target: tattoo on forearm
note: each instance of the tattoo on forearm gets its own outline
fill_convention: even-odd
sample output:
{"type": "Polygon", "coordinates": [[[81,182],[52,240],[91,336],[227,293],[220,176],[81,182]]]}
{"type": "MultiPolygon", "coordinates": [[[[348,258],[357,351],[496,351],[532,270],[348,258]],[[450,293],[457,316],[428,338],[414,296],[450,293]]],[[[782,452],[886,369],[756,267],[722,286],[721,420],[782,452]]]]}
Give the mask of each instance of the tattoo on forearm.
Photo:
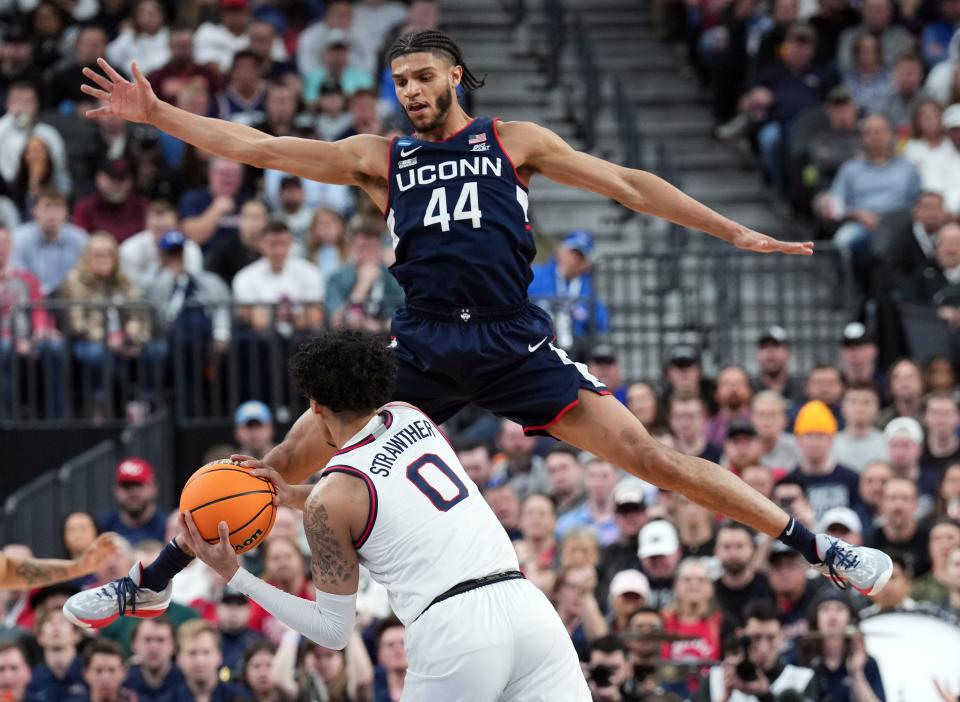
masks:
{"type": "Polygon", "coordinates": [[[57,563],[47,563],[33,559],[27,559],[17,565],[15,572],[27,584],[31,586],[37,586],[41,584],[49,584],[67,579],[71,576],[68,568],[64,565],[57,563]]]}
{"type": "Polygon", "coordinates": [[[347,582],[351,572],[349,560],[338,542],[334,533],[328,524],[328,512],[323,505],[314,506],[308,503],[304,515],[305,530],[312,554],[312,573],[315,584],[326,584],[331,585],[347,582]]]}

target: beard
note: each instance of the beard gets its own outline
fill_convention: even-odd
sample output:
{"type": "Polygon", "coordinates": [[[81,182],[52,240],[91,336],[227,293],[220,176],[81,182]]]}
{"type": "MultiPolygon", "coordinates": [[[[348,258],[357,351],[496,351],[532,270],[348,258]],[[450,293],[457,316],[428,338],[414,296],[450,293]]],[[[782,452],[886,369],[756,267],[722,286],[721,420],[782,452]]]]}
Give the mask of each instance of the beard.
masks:
{"type": "Polygon", "coordinates": [[[740,577],[747,569],[749,563],[743,562],[722,563],[724,571],[732,577],[740,577]]]}
{"type": "Polygon", "coordinates": [[[442,92],[438,98],[436,104],[437,114],[429,123],[417,129],[418,133],[427,134],[438,130],[446,121],[453,102],[452,91],[448,82],[446,91],[442,92]]]}

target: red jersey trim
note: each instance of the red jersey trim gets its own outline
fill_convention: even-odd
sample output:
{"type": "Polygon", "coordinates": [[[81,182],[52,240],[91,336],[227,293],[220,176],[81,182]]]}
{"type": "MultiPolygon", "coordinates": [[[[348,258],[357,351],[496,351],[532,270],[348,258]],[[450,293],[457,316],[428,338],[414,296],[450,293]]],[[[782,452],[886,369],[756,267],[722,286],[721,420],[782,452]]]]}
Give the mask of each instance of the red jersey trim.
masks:
{"type": "Polygon", "coordinates": [[[511,166],[518,182],[525,190],[529,190],[529,181],[525,181],[520,175],[512,158],[502,144],[497,127],[498,122],[501,122],[500,118],[494,117],[492,121],[492,131],[499,147],[511,166]]]}

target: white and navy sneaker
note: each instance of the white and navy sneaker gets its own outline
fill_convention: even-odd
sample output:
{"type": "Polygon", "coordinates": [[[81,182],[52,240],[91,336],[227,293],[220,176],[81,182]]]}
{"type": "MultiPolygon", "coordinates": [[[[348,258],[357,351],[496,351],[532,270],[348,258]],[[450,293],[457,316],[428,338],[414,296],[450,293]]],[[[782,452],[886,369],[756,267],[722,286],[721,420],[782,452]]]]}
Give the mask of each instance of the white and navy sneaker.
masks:
{"type": "Polygon", "coordinates": [[[840,589],[853,588],[863,595],[872,596],[880,592],[885,586],[892,575],[893,565],[889,556],[877,549],[860,546],[854,546],[836,538],[819,533],[816,537],[817,552],[823,562],[813,567],[829,578],[840,589]]]}
{"type": "Polygon", "coordinates": [[[86,628],[102,628],[107,626],[120,616],[127,616],[141,618],[151,618],[163,615],[171,602],[172,584],[168,584],[160,593],[139,586],[144,568],[138,561],[133,567],[128,576],[114,581],[100,587],[86,590],[70,597],[63,607],[64,615],[76,625],[86,628]]]}

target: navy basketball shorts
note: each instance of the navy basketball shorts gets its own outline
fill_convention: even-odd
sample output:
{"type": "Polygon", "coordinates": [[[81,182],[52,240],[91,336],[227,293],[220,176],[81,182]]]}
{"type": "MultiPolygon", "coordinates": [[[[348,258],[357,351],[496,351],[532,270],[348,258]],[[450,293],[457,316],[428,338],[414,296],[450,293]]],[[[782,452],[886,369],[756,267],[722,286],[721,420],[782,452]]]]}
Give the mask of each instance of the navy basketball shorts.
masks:
{"type": "Polygon", "coordinates": [[[578,403],[579,390],[583,388],[599,394],[609,394],[607,388],[580,363],[576,363],[561,349],[554,346],[552,322],[548,314],[531,302],[516,307],[451,310],[409,306],[397,312],[392,325],[393,350],[399,365],[395,399],[416,405],[440,425],[469,403],[520,424],[528,435],[549,435],[549,428],[578,403]]]}

